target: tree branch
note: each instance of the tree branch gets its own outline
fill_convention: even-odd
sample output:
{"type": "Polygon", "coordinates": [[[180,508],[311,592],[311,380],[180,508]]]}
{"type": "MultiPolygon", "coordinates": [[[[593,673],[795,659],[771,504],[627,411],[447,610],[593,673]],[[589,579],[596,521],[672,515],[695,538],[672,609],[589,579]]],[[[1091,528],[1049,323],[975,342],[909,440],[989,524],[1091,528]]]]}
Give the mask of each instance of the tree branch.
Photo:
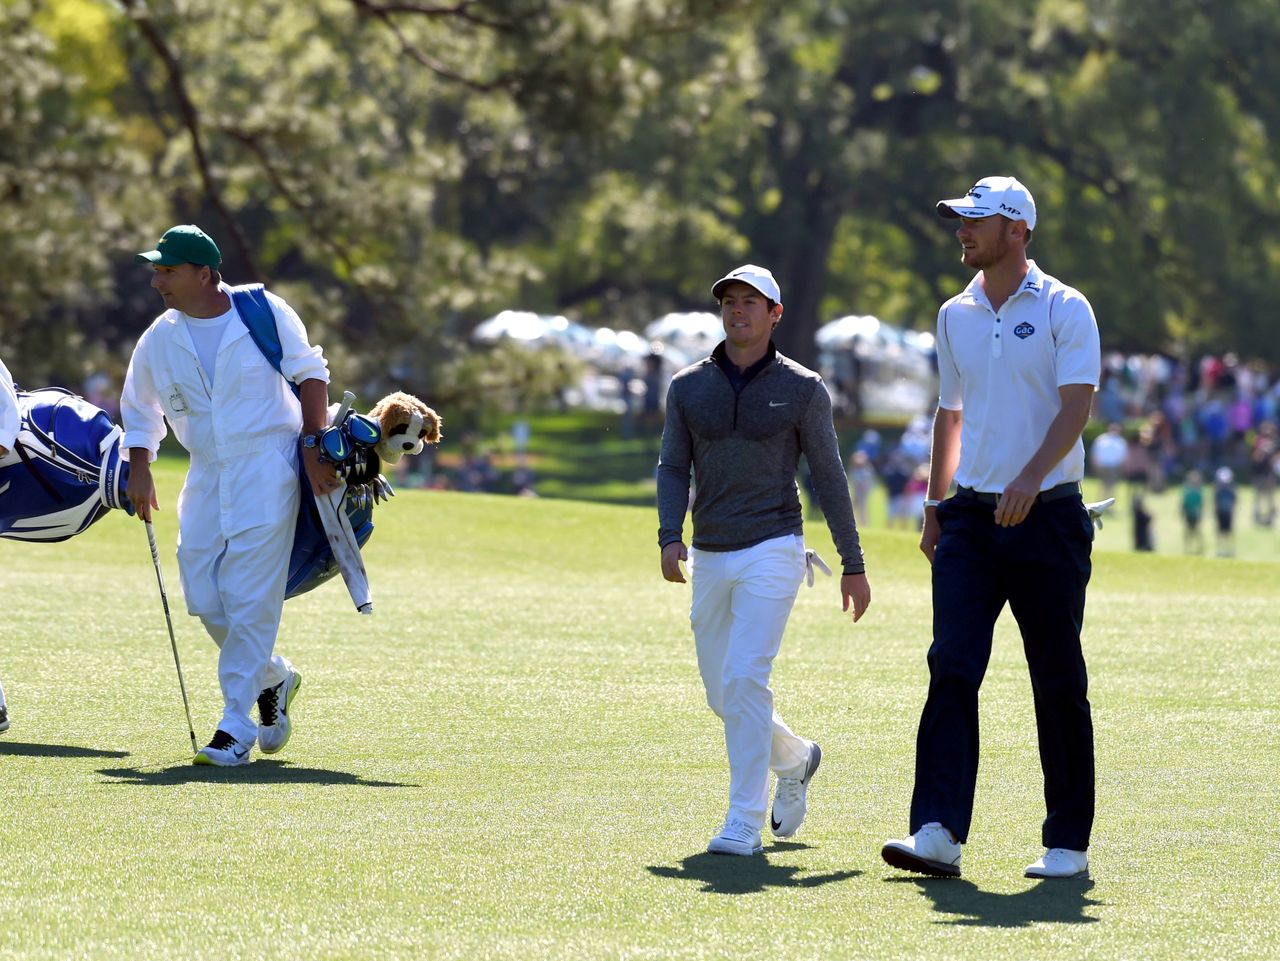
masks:
{"type": "Polygon", "coordinates": [[[220,188],[213,175],[202,137],[200,117],[187,91],[185,73],[176,55],[170,48],[156,27],[145,7],[139,0],[122,0],[125,10],[146,41],[164,64],[183,122],[191,138],[193,152],[206,197],[213,206],[224,225],[246,268],[251,280],[261,280],[245,236],[223,200],[220,188]]]}
{"type": "Polygon", "coordinates": [[[239,130],[228,129],[223,132],[246,147],[257,159],[268,180],[280,196],[302,219],[311,228],[312,238],[329,251],[345,268],[350,277],[354,274],[353,265],[345,249],[331,239],[336,233],[331,226],[321,223],[316,214],[318,207],[307,201],[287,185],[256,137],[239,130]]]}
{"type": "MultiPolygon", "coordinates": [[[[391,15],[399,11],[365,0],[351,0],[358,16],[369,16],[381,21],[396,38],[405,54],[420,64],[443,78],[460,84],[476,92],[483,93],[492,92],[509,85],[509,78],[500,77],[487,82],[464,76],[422,50],[408,39],[391,15]]],[[[443,9],[437,9],[433,15],[443,15],[443,9]]]]}
{"type": "Polygon", "coordinates": [[[461,0],[453,5],[441,6],[424,3],[407,2],[385,3],[374,3],[369,0],[351,0],[360,14],[382,17],[393,14],[410,14],[432,18],[456,18],[480,26],[499,31],[509,31],[515,28],[510,22],[485,17],[471,12],[471,8],[475,6],[474,0],[461,0]]]}

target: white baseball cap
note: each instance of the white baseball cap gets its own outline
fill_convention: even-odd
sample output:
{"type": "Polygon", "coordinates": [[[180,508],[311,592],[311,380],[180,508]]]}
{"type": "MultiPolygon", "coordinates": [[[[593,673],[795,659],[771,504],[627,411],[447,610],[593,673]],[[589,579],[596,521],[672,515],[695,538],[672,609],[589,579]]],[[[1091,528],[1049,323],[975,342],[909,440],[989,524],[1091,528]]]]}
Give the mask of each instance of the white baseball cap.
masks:
{"type": "Polygon", "coordinates": [[[781,303],[780,288],[770,270],[753,264],[747,264],[733,270],[714,284],[712,290],[712,297],[718,301],[722,294],[724,287],[733,282],[739,282],[749,285],[776,303],[781,303]]]}
{"type": "Polygon", "coordinates": [[[1034,230],[1036,223],[1036,210],[1034,201],[1028,189],[1015,178],[1007,176],[991,176],[979,180],[964,197],[939,201],[936,206],[938,214],[946,218],[958,218],[962,217],[980,219],[999,214],[1011,220],[1024,220],[1029,230],[1034,230]]]}

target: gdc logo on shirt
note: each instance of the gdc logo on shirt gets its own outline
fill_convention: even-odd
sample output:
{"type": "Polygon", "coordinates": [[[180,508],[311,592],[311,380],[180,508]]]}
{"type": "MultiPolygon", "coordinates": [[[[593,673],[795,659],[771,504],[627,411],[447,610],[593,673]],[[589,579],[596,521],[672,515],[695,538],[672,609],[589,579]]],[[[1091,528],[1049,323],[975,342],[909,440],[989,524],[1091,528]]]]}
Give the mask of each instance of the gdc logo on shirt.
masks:
{"type": "Polygon", "coordinates": [[[1018,325],[1014,328],[1014,334],[1021,339],[1025,339],[1034,334],[1035,328],[1032,324],[1024,322],[1018,325]]]}

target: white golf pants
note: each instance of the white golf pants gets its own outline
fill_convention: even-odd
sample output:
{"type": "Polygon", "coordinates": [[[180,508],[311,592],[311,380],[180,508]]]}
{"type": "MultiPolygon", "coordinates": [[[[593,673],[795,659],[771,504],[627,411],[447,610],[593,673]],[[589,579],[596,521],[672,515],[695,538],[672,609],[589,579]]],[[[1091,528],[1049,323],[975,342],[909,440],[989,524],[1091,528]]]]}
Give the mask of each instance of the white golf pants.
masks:
{"type": "Polygon", "coordinates": [[[761,828],[767,813],[770,769],[782,776],[802,776],[808,757],[808,742],[793,733],[774,709],[769,681],[773,660],[778,653],[784,630],[806,569],[803,538],[789,534],[731,553],[689,550],[689,565],[692,581],[691,619],[700,671],[710,708],[723,720],[730,775],[728,816],[761,828]]]}
{"type": "Polygon", "coordinates": [[[218,671],[225,709],[218,728],[249,745],[257,736],[257,725],[250,715],[260,691],[285,679],[292,666],[273,652],[281,617],[300,495],[294,448],[296,441],[293,437],[273,443],[263,443],[261,456],[217,463],[194,461],[179,501],[180,535],[177,556],[188,613],[199,617],[219,649],[218,671]]]}

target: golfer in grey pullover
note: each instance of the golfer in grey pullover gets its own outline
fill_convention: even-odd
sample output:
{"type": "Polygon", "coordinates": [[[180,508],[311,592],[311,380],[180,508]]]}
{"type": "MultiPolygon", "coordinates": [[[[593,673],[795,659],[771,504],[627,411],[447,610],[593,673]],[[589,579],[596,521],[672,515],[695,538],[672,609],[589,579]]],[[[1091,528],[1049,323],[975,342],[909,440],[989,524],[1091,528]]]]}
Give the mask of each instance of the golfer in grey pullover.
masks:
{"type": "Polygon", "coordinates": [[[719,302],[727,339],[706,359],[677,373],[669,388],[658,475],[659,542],[663,575],[668,581],[685,582],[679,563],[687,560],[692,580],[691,620],[699,666],[709,706],[723,720],[730,767],[729,804],[724,825],[707,847],[711,853],[749,855],[762,851],[761,830],[768,805],[769,771],[778,774],[770,829],[777,838],[794,836],[807,812],[807,787],[822,758],[818,745],[793,733],[774,710],[769,677],[798,588],[812,564],[803,542],[802,510],[795,478],[800,454],[806,455],[819,501],[844,566],[840,583],[843,607],[857,622],[871,601],[847,483],[832,421],[830,399],[819,375],[777,353],[770,336],[783,312],[778,284],[767,269],[747,264],[718,281],[711,292],[719,302]],[[696,479],[691,550],[685,547],[682,532],[692,472],[696,479]]]}

